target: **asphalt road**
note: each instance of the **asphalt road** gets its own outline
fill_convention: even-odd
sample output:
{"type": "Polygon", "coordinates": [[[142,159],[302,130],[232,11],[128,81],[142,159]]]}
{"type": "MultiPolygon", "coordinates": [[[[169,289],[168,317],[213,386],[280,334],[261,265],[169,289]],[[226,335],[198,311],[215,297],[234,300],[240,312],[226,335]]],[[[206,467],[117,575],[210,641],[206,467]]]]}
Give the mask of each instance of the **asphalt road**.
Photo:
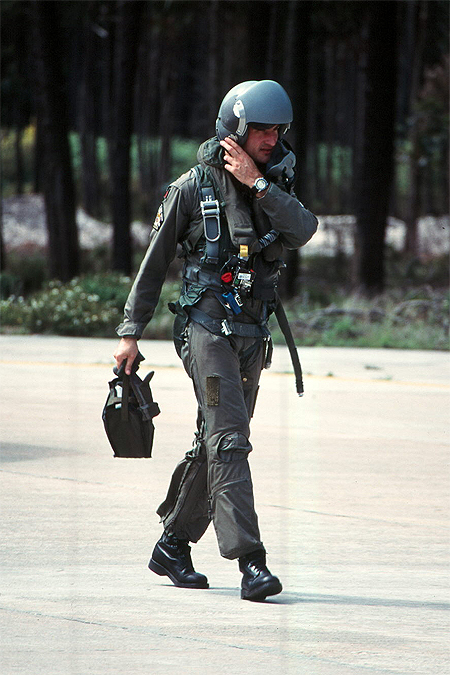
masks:
{"type": "Polygon", "coordinates": [[[191,446],[196,407],[191,385],[169,343],[142,341],[141,350],[147,358],[141,371],[156,370],[152,388],[163,413],[155,420],[154,458],[147,460],[113,459],[100,419],[116,341],[72,338],[0,336],[1,409],[1,525],[0,672],[6,675],[129,675],[245,675],[436,675],[449,673],[449,439],[450,367],[448,353],[312,348],[300,349],[305,376],[305,397],[297,398],[286,349],[277,347],[272,370],[264,372],[253,425],[251,462],[257,507],[270,569],[282,579],[284,592],[260,604],[240,600],[238,563],[220,558],[212,526],[193,550],[194,565],[210,579],[210,590],[179,590],[147,569],[148,558],[161,530],[155,510],[164,496],[173,466],[191,446]]]}

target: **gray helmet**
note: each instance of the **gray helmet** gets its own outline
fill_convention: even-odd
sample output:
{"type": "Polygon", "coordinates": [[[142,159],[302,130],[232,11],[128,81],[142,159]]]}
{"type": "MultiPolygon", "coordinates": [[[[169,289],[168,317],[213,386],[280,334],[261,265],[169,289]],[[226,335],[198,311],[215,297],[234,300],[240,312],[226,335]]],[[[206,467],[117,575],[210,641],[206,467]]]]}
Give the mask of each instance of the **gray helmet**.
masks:
{"type": "Polygon", "coordinates": [[[262,80],[260,81],[248,81],[238,84],[229,91],[224,98],[219,109],[216,125],[217,136],[221,141],[230,135],[241,147],[245,142],[248,135],[248,124],[267,126],[280,125],[280,135],[287,131],[293,119],[293,112],[290,100],[286,92],[282,86],[273,80],[262,80]]]}

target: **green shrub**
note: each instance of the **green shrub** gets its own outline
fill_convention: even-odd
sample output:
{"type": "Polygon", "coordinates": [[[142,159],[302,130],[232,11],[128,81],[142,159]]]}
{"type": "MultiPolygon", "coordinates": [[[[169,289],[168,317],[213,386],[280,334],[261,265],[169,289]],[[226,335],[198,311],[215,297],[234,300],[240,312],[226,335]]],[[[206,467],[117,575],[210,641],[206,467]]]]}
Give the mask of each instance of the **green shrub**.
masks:
{"type": "Polygon", "coordinates": [[[114,334],[114,329],[121,320],[123,307],[130,288],[130,279],[119,275],[105,274],[72,279],[67,285],[57,281],[47,282],[41,291],[33,294],[28,298],[13,296],[0,302],[0,310],[3,330],[7,327],[25,332],[38,333],[49,333],[76,336],[101,336],[114,334]]]}
{"type": "MultiPolygon", "coordinates": [[[[370,300],[350,294],[326,294],[320,299],[326,301],[323,305],[317,302],[318,298],[304,290],[302,296],[284,304],[298,346],[340,346],[407,349],[449,349],[449,309],[450,303],[448,291],[424,286],[410,289],[392,289],[370,300]]],[[[93,337],[114,337],[116,327],[122,320],[123,308],[131,286],[130,278],[114,273],[84,275],[66,284],[54,281],[45,283],[42,289],[26,297],[15,294],[0,302],[2,332],[41,333],[93,337]]],[[[171,339],[174,318],[167,307],[167,303],[176,301],[179,295],[180,281],[165,282],[153,319],[144,332],[144,337],[155,339],[171,339]]],[[[284,340],[273,316],[270,323],[274,342],[281,344],[284,340]]],[[[14,280],[3,277],[4,288],[14,287],[14,280]]]]}
{"type": "MultiPolygon", "coordinates": [[[[11,331],[23,333],[40,333],[88,337],[111,337],[115,335],[115,329],[122,320],[124,307],[131,285],[131,279],[114,273],[103,273],[76,278],[66,284],[56,281],[47,282],[41,290],[32,294],[28,297],[13,295],[0,302],[1,328],[2,332],[11,331]]],[[[153,319],[145,333],[146,337],[161,339],[171,339],[173,316],[167,308],[167,303],[178,299],[180,282],[167,282],[163,287],[158,305],[153,319]]]]}

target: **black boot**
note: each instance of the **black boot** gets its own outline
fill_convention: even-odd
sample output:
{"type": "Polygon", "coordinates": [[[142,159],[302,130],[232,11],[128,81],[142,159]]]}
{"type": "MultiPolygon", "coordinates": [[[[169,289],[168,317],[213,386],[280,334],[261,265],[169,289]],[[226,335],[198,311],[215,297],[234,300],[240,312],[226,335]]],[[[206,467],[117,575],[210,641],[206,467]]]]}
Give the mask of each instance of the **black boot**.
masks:
{"type": "Polygon", "coordinates": [[[161,576],[165,575],[169,577],[176,587],[209,589],[208,579],[202,574],[195,572],[192,562],[190,552],[191,549],[187,541],[178,539],[173,535],[168,535],[164,532],[160,540],[156,543],[150,560],[148,565],[149,569],[161,576]]]}
{"type": "Polygon", "coordinates": [[[253,601],[263,601],[267,596],[276,595],[282,591],[282,587],[281,583],[277,577],[271,574],[266,565],[266,554],[263,548],[239,558],[239,568],[243,575],[241,589],[241,598],[253,601]]]}

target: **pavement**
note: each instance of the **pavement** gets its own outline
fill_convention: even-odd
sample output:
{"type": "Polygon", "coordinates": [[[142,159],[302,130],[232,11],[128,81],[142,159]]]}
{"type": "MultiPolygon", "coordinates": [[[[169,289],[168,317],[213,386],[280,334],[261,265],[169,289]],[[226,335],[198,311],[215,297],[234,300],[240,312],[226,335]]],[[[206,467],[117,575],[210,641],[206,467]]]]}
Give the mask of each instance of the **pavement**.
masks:
{"type": "Polygon", "coordinates": [[[282,579],[284,592],[259,604],[240,600],[238,563],[220,558],[212,525],[192,551],[195,568],[209,576],[209,590],[179,589],[147,569],[148,558],[161,530],[155,510],[164,496],[173,467],[191,444],[196,407],[192,390],[170,343],[142,341],[140,348],[146,359],[140,371],[156,370],[151,389],[163,412],[155,419],[154,458],[146,460],[114,459],[100,420],[117,340],[5,335],[0,337],[1,525],[0,670],[3,675],[167,675],[241,675],[436,675],[449,673],[449,442],[450,364],[448,352],[309,348],[299,349],[305,376],[305,396],[298,398],[286,348],[276,346],[273,367],[264,372],[252,427],[252,466],[256,504],[270,569],[282,579]]]}

